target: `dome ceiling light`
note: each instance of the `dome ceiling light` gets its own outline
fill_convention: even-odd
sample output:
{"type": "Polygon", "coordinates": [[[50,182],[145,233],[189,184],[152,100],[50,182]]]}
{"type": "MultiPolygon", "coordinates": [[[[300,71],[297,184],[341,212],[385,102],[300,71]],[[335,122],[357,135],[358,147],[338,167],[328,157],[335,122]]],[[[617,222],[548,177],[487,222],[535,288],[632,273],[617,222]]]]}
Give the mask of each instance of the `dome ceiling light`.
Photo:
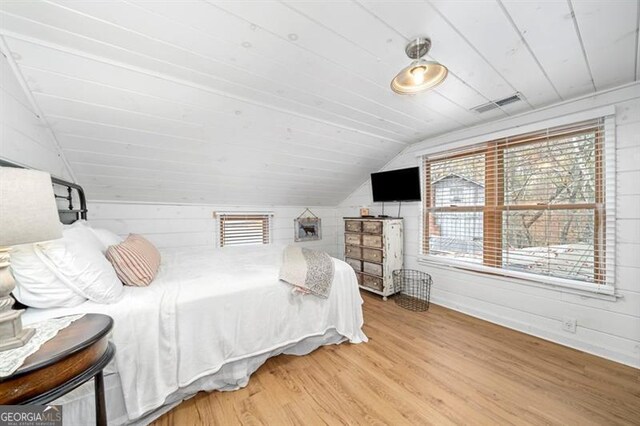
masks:
{"type": "Polygon", "coordinates": [[[406,47],[405,51],[408,57],[415,60],[411,64],[400,71],[391,82],[391,89],[398,94],[413,94],[433,88],[443,82],[448,75],[448,71],[446,67],[434,61],[429,61],[422,59],[429,51],[431,46],[431,42],[430,38],[424,37],[419,37],[409,42],[406,47]]]}

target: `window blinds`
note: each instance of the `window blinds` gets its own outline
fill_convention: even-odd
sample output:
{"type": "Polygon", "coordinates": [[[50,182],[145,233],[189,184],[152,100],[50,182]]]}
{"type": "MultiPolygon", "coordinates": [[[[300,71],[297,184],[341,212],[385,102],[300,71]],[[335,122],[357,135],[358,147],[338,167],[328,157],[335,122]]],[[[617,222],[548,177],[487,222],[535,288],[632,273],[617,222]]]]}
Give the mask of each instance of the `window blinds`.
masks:
{"type": "Polygon", "coordinates": [[[605,172],[613,167],[613,149],[604,149],[605,119],[597,119],[492,141],[461,150],[425,157],[423,170],[425,184],[423,254],[503,270],[596,284],[613,284],[613,238],[615,231],[613,201],[613,178],[605,172]]]}
{"type": "Polygon", "coordinates": [[[223,214],[219,216],[220,232],[220,246],[259,244],[269,244],[270,240],[270,215],[223,214]]]}

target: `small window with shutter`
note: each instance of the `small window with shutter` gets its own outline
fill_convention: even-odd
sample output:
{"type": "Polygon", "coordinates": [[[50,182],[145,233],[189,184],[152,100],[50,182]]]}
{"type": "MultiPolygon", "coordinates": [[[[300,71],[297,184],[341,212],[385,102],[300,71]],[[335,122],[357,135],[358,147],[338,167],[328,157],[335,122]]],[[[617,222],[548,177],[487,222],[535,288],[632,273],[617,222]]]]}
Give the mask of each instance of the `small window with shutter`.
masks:
{"type": "Polygon", "coordinates": [[[233,214],[223,214],[219,215],[219,233],[219,243],[221,247],[236,245],[247,245],[270,244],[270,215],[266,214],[233,214]]]}

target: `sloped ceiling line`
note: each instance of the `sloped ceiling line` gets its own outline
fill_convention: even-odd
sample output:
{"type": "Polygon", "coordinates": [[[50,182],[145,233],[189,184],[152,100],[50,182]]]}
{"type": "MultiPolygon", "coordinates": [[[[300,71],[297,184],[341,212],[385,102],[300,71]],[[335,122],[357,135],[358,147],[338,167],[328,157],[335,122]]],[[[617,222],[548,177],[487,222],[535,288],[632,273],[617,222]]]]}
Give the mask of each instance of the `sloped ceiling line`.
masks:
{"type": "MultiPolygon", "coordinates": [[[[234,184],[225,182],[209,183],[199,183],[195,185],[173,182],[169,185],[161,185],[156,181],[148,179],[139,179],[133,184],[126,182],[126,190],[137,189],[141,189],[145,190],[152,189],[166,189],[174,191],[179,191],[205,194],[210,193],[212,189],[219,189],[223,188],[232,189],[235,191],[249,191],[257,189],[263,190],[268,189],[282,190],[282,187],[269,184],[259,183],[252,186],[248,186],[243,184],[234,184]]],[[[110,177],[110,179],[97,181],[98,180],[87,180],[84,184],[94,187],[111,188],[118,187],[117,180],[110,177]]],[[[311,189],[294,185],[285,188],[295,195],[306,195],[311,189]]],[[[314,188],[313,190],[317,197],[323,199],[334,199],[336,193],[332,191],[317,190],[314,188]]]]}
{"type": "MultiPolygon", "coordinates": [[[[234,188],[251,186],[255,184],[254,178],[250,181],[244,181],[240,183],[226,180],[214,181],[206,180],[202,181],[186,180],[181,180],[178,178],[173,178],[172,183],[178,186],[190,185],[208,187],[212,188],[221,186],[225,187],[234,188]]],[[[264,188],[282,189],[297,188],[307,191],[316,191],[317,187],[315,182],[296,182],[292,184],[290,179],[279,184],[271,183],[260,183],[260,186],[264,188]]],[[[98,183],[107,181],[112,182],[117,182],[121,181],[126,184],[129,178],[115,178],[111,175],[102,175],[98,173],[83,175],[81,172],[78,176],[85,178],[87,183],[98,183]]],[[[137,181],[152,182],[157,185],[158,181],[154,178],[141,176],[136,178],[137,181]]],[[[335,190],[327,189],[320,189],[317,191],[325,193],[335,194],[335,190]]],[[[203,178],[211,178],[211,175],[199,175],[203,178]]],[[[191,174],[187,176],[195,176],[197,175],[191,174]]]]}
{"type": "MultiPolygon", "coordinates": [[[[281,85],[287,87],[292,90],[314,97],[320,98],[325,102],[336,104],[362,114],[378,119],[383,118],[368,112],[340,102],[321,96],[317,94],[305,91],[298,87],[291,86],[286,84],[286,78],[278,81],[267,79],[251,71],[251,70],[230,62],[204,55],[190,49],[161,40],[153,38],[143,33],[141,33],[106,20],[102,19],[56,4],[56,5],[69,11],[83,16],[88,19],[95,20],[130,33],[153,41],[191,54],[202,58],[252,75],[257,78],[265,80],[275,85],[281,85]]],[[[221,80],[228,84],[243,86],[250,89],[256,90],[248,86],[210,74],[206,74],[210,77],[221,80]]],[[[207,39],[213,39],[210,35],[190,26],[190,29],[197,32],[207,39]]],[[[185,68],[192,72],[205,74],[197,70],[179,64],[171,63],[171,65],[185,68]]],[[[413,129],[405,125],[385,118],[386,122],[408,129],[413,129]]],[[[263,55],[256,55],[253,53],[246,53],[253,56],[260,56],[262,61],[278,63],[263,55]]],[[[104,44],[117,49],[127,50],[117,46],[92,38],[91,40],[104,44]]],[[[276,95],[265,90],[263,93],[290,101],[292,101],[285,97],[276,95]]],[[[184,25],[174,19],[169,17],[164,17],[179,25],[184,25]]],[[[133,6],[142,9],[149,10],[139,5],[127,2],[133,6]]],[[[142,56],[146,56],[134,51],[128,51],[131,53],[142,56]]],[[[149,56],[147,58],[158,61],[159,59],[149,56]]],[[[388,129],[380,128],[378,129],[388,133],[388,129]]],[[[313,109],[313,105],[303,104],[308,107],[313,109]]],[[[370,124],[361,123],[371,127],[373,126],[370,124]]],[[[148,12],[158,15],[160,15],[152,11],[148,12]]],[[[75,36],[84,37],[74,33],[75,36]]],[[[41,26],[46,24],[39,23],[41,26]]]]}
{"type": "MultiPolygon", "coordinates": [[[[99,154],[103,157],[116,157],[133,159],[143,161],[150,161],[149,156],[137,155],[130,153],[126,155],[77,149],[67,149],[68,154],[77,153],[90,153],[99,154]]],[[[344,167],[344,163],[342,163],[330,160],[323,160],[320,162],[330,162],[337,165],[339,170],[320,167],[311,167],[305,164],[304,169],[306,173],[313,171],[321,171],[336,174],[349,174],[353,175],[357,173],[353,172],[340,172],[339,169],[344,167]]],[[[174,163],[182,166],[189,165],[203,165],[212,159],[205,155],[201,155],[199,161],[193,162],[186,159],[174,160],[152,159],[155,161],[160,161],[170,163],[174,163]]],[[[290,164],[281,164],[273,161],[268,164],[272,167],[292,167],[290,164]]],[[[125,143],[121,143],[129,148],[133,144],[125,143]]],[[[263,170],[262,173],[268,174],[272,171],[263,170]]],[[[316,159],[311,157],[306,159],[308,160],[319,161],[316,159]]],[[[236,170],[243,170],[243,167],[235,167],[236,170]]],[[[299,176],[295,173],[288,173],[292,176],[299,176]]],[[[161,151],[163,150],[154,148],[154,151],[161,151]]],[[[178,152],[185,153],[185,151],[173,151],[178,152]]],[[[215,164],[216,160],[214,158],[213,163],[215,164]]],[[[348,170],[353,170],[350,168],[345,168],[348,170]]],[[[246,169],[246,171],[250,171],[252,169],[246,169]]],[[[326,177],[326,179],[331,179],[330,177],[326,177]]],[[[289,156],[285,154],[284,157],[289,156]]]]}
{"type": "Polygon", "coordinates": [[[225,92],[185,80],[171,76],[155,71],[141,68],[87,53],[23,35],[6,31],[0,29],[0,33],[5,36],[26,42],[43,46],[52,49],[122,68],[139,73],[162,79],[186,86],[209,92],[217,95],[252,104],[264,108],[269,109],[332,126],[378,138],[402,145],[406,145],[406,142],[389,137],[338,124],[294,111],[278,107],[225,92]]]}
{"type": "MultiPolygon", "coordinates": [[[[344,166],[350,163],[333,159],[319,160],[313,157],[294,155],[301,160],[314,161],[322,163],[332,163],[347,170],[351,170],[352,169],[344,166]]],[[[162,161],[174,162],[181,164],[202,164],[211,159],[207,155],[202,155],[197,162],[191,162],[187,159],[173,160],[159,160],[162,161]]],[[[337,171],[333,169],[329,169],[320,167],[315,167],[305,166],[305,170],[316,170],[334,173],[347,173],[345,172],[337,171]]],[[[271,150],[267,149],[252,148],[252,149],[265,154],[271,153],[271,150]]],[[[131,154],[127,154],[127,157],[143,160],[147,157],[144,156],[138,156],[131,154]]],[[[88,153],[94,151],[75,149],[67,149],[68,152],[84,152],[88,153]]],[[[287,164],[279,164],[273,161],[270,165],[278,167],[278,166],[287,167],[287,164]]],[[[105,153],[101,153],[101,155],[106,156],[110,155],[123,157],[124,155],[105,153]]],[[[185,151],[172,150],[175,152],[185,153],[185,151]]],[[[65,117],[60,117],[51,115],[52,118],[63,118],[65,117]]],[[[133,144],[125,143],[123,145],[131,146],[133,144]]],[[[286,156],[294,156],[290,154],[283,154],[286,156]]],[[[191,139],[194,140],[201,141],[197,139],[191,139]]],[[[158,149],[162,151],[164,149],[158,149]]]]}
{"type": "MultiPolygon", "coordinates": [[[[104,123],[55,114],[49,114],[49,117],[53,119],[71,121],[90,124],[94,126],[133,131],[133,132],[159,136],[167,136],[176,141],[194,142],[203,144],[213,146],[213,142],[205,138],[195,138],[137,128],[104,123]]],[[[80,137],[108,143],[121,144],[128,146],[149,148],[149,146],[127,141],[121,141],[114,139],[103,139],[80,134],[76,134],[63,131],[56,132],[61,136],[66,135],[80,137]]],[[[340,154],[343,158],[351,155],[344,152],[308,145],[308,147],[329,152],[334,155],[340,154]]],[[[335,164],[354,165],[354,159],[346,159],[342,160],[334,158],[322,160],[334,162],[335,164]]],[[[382,161],[382,159],[377,157],[371,157],[366,154],[358,154],[359,159],[364,159],[376,162],[382,161]]],[[[216,141],[214,145],[226,145],[236,147],[243,145],[236,142],[216,141]]],[[[268,153],[274,152],[272,148],[263,148],[251,146],[251,149],[268,153]]],[[[164,118],[132,111],[125,111],[131,114],[157,118],[164,120],[164,118]]],[[[288,155],[294,156],[303,159],[318,159],[314,157],[284,152],[288,155]]],[[[259,140],[264,143],[275,142],[281,143],[273,139],[263,137],[259,140]]],[[[162,147],[154,146],[155,150],[173,151],[179,152],[175,149],[169,149],[162,147]]],[[[352,144],[366,147],[366,144],[352,143],[352,144]]],[[[301,147],[292,145],[291,150],[301,147]]],[[[184,148],[181,152],[185,152],[184,148]]]]}
{"type": "MultiPolygon", "coordinates": [[[[202,182],[210,182],[219,183],[223,180],[231,182],[237,181],[250,180],[247,186],[252,187],[260,185],[267,181],[266,177],[271,181],[265,184],[286,188],[286,186],[274,185],[282,183],[290,186],[303,185],[315,185],[318,180],[315,176],[302,176],[284,172],[275,172],[268,176],[264,176],[263,171],[249,170],[242,176],[230,176],[224,172],[211,174],[207,171],[206,173],[192,168],[186,168],[182,170],[175,170],[165,171],[139,164],[135,165],[111,165],[89,161],[79,161],[74,163],[78,166],[76,171],[80,175],[92,175],[110,176],[116,179],[152,179],[158,183],[158,177],[167,177],[172,182],[185,178],[197,178],[202,182]],[[106,174],[99,171],[118,171],[116,175],[110,173],[106,174]],[[296,177],[293,181],[291,176],[296,177]]],[[[322,180],[326,181],[319,187],[326,187],[335,194],[343,194],[341,186],[342,179],[337,178],[322,180]]]]}
{"type": "MultiPolygon", "coordinates": [[[[128,113],[137,116],[161,120],[167,122],[173,122],[177,124],[182,124],[190,126],[196,129],[208,127],[201,123],[194,121],[174,119],[161,116],[128,109],[78,100],[50,94],[38,93],[38,96],[41,97],[71,102],[83,105],[97,107],[101,109],[128,113]]],[[[204,142],[212,142],[205,138],[200,138],[181,136],[170,133],[158,131],[148,132],[159,135],[164,135],[179,139],[204,142]]],[[[56,114],[49,114],[49,117],[78,121],[100,125],[105,125],[107,124],[89,120],[83,120],[69,116],[56,114]]],[[[129,127],[118,125],[109,124],[108,126],[124,129],[138,131],[146,131],[143,129],[129,127]]],[[[349,143],[369,148],[369,146],[363,143],[349,141],[349,143]]],[[[217,141],[216,144],[231,144],[224,141],[217,141]]],[[[341,153],[341,151],[330,150],[335,153],[341,153]]],[[[263,141],[268,142],[269,138],[263,138],[263,141]]],[[[303,156],[300,158],[309,158],[303,156]]]]}
{"type": "MultiPolygon", "coordinates": [[[[108,165],[88,161],[86,162],[79,161],[75,163],[77,166],[78,175],[109,177],[115,179],[130,179],[132,178],[145,180],[149,179],[158,182],[158,177],[163,176],[169,178],[172,182],[193,183],[193,180],[181,181],[182,178],[197,178],[205,182],[210,182],[220,183],[214,179],[222,179],[231,181],[247,179],[251,181],[246,186],[253,187],[257,185],[262,184],[260,179],[262,172],[258,173],[255,170],[247,171],[252,174],[245,176],[232,176],[222,173],[213,174],[209,173],[204,173],[192,170],[180,170],[164,171],[139,165],[135,166],[130,166],[108,165]],[[118,170],[118,175],[95,173],[96,170],[103,170],[106,169],[118,170]],[[82,170],[87,170],[91,172],[88,173],[82,170]],[[82,167],[86,165],[86,169],[82,167]]],[[[284,189],[290,186],[303,185],[301,186],[310,185],[315,186],[318,180],[314,177],[295,175],[288,173],[275,173],[276,178],[266,185],[271,186],[277,186],[284,189]],[[274,185],[274,182],[286,184],[284,185],[274,185]],[[296,179],[291,181],[293,175],[296,179]]],[[[338,179],[329,179],[335,182],[335,186],[340,188],[342,180],[338,179]]],[[[326,183],[319,186],[331,187],[332,184],[326,183]]],[[[334,190],[333,193],[343,193],[342,191],[334,190]]]]}
{"type": "MultiPolygon", "coordinates": [[[[90,140],[109,145],[121,145],[127,147],[148,149],[149,145],[132,142],[115,140],[116,139],[106,139],[93,136],[89,136],[81,134],[77,134],[61,131],[56,132],[61,138],[73,138],[90,140]]],[[[357,159],[355,155],[333,150],[325,149],[321,147],[313,147],[315,150],[324,151],[332,155],[340,154],[339,158],[328,159],[325,161],[331,161],[338,164],[351,165],[359,159],[366,159],[375,162],[384,161],[380,158],[369,157],[365,155],[358,155],[357,159]]],[[[195,151],[197,150],[187,150],[183,149],[154,146],[153,149],[159,151],[181,153],[195,151]]],[[[234,143],[228,145],[237,147],[254,149],[251,143],[244,144],[234,143]]],[[[301,156],[290,153],[287,155],[295,156],[301,159],[316,158],[301,156]]],[[[201,141],[197,140],[194,142],[203,142],[201,144],[212,145],[211,141],[203,140],[201,141]]],[[[271,143],[279,142],[272,139],[263,139],[264,142],[271,143]]],[[[293,144],[289,144],[292,151],[300,146],[293,144]]],[[[260,149],[264,152],[273,152],[270,148],[260,149]]],[[[73,148],[66,148],[72,151],[73,148]]],[[[74,120],[69,118],[63,118],[65,119],[74,120]]]]}
{"type": "MultiPolygon", "coordinates": [[[[207,88],[199,87],[197,85],[187,82],[183,83],[179,82],[179,83],[191,86],[203,90],[209,91],[214,93],[216,92],[207,88]]],[[[379,138],[403,145],[406,144],[387,138],[383,138],[377,135],[373,135],[378,138],[379,138]]],[[[63,51],[67,49],[59,46],[49,46],[49,47],[62,49],[63,51]]],[[[58,118],[53,115],[48,114],[53,118],[58,118]]],[[[142,131],[139,129],[132,129],[138,131],[142,131]]],[[[176,81],[171,76],[170,79],[176,81]]],[[[173,137],[179,137],[174,135],[170,135],[173,137]]],[[[125,65],[123,65],[127,68],[131,68],[125,65]]],[[[305,119],[307,117],[301,116],[305,119]]],[[[352,129],[346,129],[349,130],[356,130],[352,129]]],[[[288,111],[282,111],[288,113],[288,111]]],[[[64,116],[59,118],[65,118],[64,116]]],[[[362,131],[357,133],[363,133],[362,131]]],[[[120,65],[119,63],[115,65],[120,65]]],[[[365,146],[363,143],[363,147],[365,146]]],[[[90,56],[92,55],[87,55],[90,56]]],[[[133,70],[136,71],[138,70],[133,70]]],[[[95,123],[98,124],[100,123],[95,123]]],[[[185,137],[180,137],[183,138],[185,137]]],[[[354,142],[349,142],[352,143],[354,142]]]]}
{"type": "Polygon", "coordinates": [[[0,52],[6,57],[10,67],[31,105],[35,114],[44,125],[53,142],[55,150],[62,161],[68,174],[73,182],[77,182],[75,174],[62,149],[45,115],[43,114],[36,101],[13,57],[4,37],[0,33],[0,52]]]}
{"type": "MultiPolygon", "coordinates": [[[[157,96],[150,95],[150,94],[88,80],[83,79],[35,67],[22,65],[23,69],[39,71],[43,73],[55,75],[59,77],[75,81],[103,87],[110,90],[114,91],[114,93],[123,92],[138,95],[142,97],[169,103],[188,108],[222,116],[232,115],[231,114],[208,108],[192,103],[179,102],[173,99],[157,96]]],[[[364,148],[374,148],[369,144],[362,143],[357,141],[341,139],[335,136],[323,135],[316,134],[324,138],[360,146],[364,148]]],[[[308,144],[303,140],[300,142],[296,142],[296,147],[300,145],[311,147],[315,149],[327,151],[338,154],[345,155],[344,150],[333,150],[317,144],[308,144]]],[[[65,98],[43,92],[35,91],[38,96],[53,97],[75,101],[82,102],[76,99],[65,98]]],[[[371,160],[381,161],[383,157],[370,157],[366,152],[362,152],[358,155],[363,158],[371,160]]],[[[130,110],[133,113],[140,114],[164,120],[168,118],[130,110]]],[[[287,128],[294,132],[311,133],[306,129],[299,129],[294,126],[287,128]]],[[[63,118],[71,120],[79,120],[76,118],[56,115],[57,118],[63,118]]],[[[261,138],[268,142],[271,140],[262,134],[261,138]]],[[[186,123],[197,124],[201,124],[195,121],[185,121],[186,123]]],[[[167,134],[165,135],[175,138],[181,138],[183,137],[167,134]]],[[[216,143],[223,144],[227,144],[227,141],[216,141],[216,143]]],[[[203,143],[211,141],[203,139],[203,143]]],[[[281,143],[288,143],[285,141],[278,141],[281,143]]],[[[103,104],[92,104],[101,106],[103,104]]]]}
{"type": "MultiPolygon", "coordinates": [[[[97,21],[121,30],[152,41],[156,43],[160,43],[189,53],[210,61],[216,62],[228,67],[233,68],[246,73],[251,73],[251,70],[230,62],[204,55],[189,49],[157,39],[107,20],[85,14],[86,13],[69,8],[53,2],[49,3],[89,19],[97,21]]],[[[173,22],[177,25],[189,27],[190,31],[195,31],[203,37],[220,42],[220,41],[230,45],[233,44],[221,38],[213,38],[211,35],[191,26],[189,26],[177,21],[172,17],[162,15],[146,8],[141,5],[126,2],[132,6],[162,17],[173,22]]],[[[308,92],[304,92],[300,87],[287,86],[294,90],[316,97],[320,98],[325,102],[333,103],[373,117],[377,119],[383,118],[340,102],[308,92]]],[[[279,64],[271,58],[262,55],[258,55],[251,52],[245,52],[245,55],[257,56],[261,59],[255,63],[260,63],[260,61],[270,62],[279,64]]],[[[395,122],[387,118],[383,119],[394,125],[408,127],[400,123],[395,122]]],[[[280,81],[270,81],[274,84],[285,85],[284,80],[280,81]]],[[[239,84],[227,79],[222,79],[229,84],[239,84]]],[[[103,43],[118,49],[123,48],[107,43],[103,43]]],[[[409,118],[416,121],[416,117],[411,117],[406,114],[403,114],[409,118]]],[[[264,92],[271,96],[277,96],[270,92],[264,92]]],[[[312,109],[314,105],[304,105],[312,109]]],[[[96,43],[102,41],[92,38],[96,43]]],[[[140,52],[130,52],[134,54],[140,55],[140,52]]],[[[172,63],[175,67],[183,65],[172,63]]],[[[74,36],[83,37],[74,32],[74,36]]],[[[289,100],[290,99],[280,96],[281,99],[289,100]]],[[[368,101],[373,101],[368,98],[362,97],[368,101]]],[[[393,109],[397,113],[401,113],[401,111],[393,109]]],[[[378,103],[378,105],[389,108],[382,104],[378,103]]],[[[42,23],[38,22],[39,25],[47,25],[42,23]]],[[[287,69],[280,64],[282,69],[287,69]]],[[[345,91],[349,88],[341,88],[345,91]]],[[[21,15],[17,17],[24,19],[21,15]]],[[[209,76],[216,78],[216,76],[210,75],[209,76]]],[[[54,29],[61,30],[59,27],[54,29]]],[[[381,130],[388,131],[386,128],[381,130]]],[[[304,74],[304,70],[300,73],[304,74]]],[[[438,113],[433,111],[431,113],[438,113]]],[[[253,75],[260,77],[256,74],[253,75]]],[[[157,60],[155,58],[150,59],[157,60]]]]}
{"type": "MultiPolygon", "coordinates": [[[[132,114],[159,119],[159,120],[170,121],[196,126],[206,126],[199,122],[181,119],[175,119],[134,110],[79,100],[77,99],[35,91],[38,97],[43,97],[64,100],[76,103],[95,106],[116,111],[124,111],[132,114]]],[[[197,105],[177,102],[171,99],[153,96],[143,93],[115,87],[94,82],[89,83],[99,85],[114,91],[114,92],[121,91],[152,98],[176,105],[189,107],[195,110],[205,111],[206,113],[224,116],[231,115],[197,105]]],[[[347,143],[361,146],[364,148],[372,148],[370,144],[361,143],[357,141],[348,140],[332,137],[334,139],[347,143]]],[[[77,118],[54,114],[48,114],[52,117],[61,118],[72,120],[78,120],[77,118]]],[[[188,138],[160,132],[155,133],[183,139],[188,139],[188,138]]],[[[37,70],[47,73],[51,72],[28,66],[24,66],[25,69],[37,70]]],[[[65,76],[63,77],[79,81],[83,81],[74,77],[65,76]]],[[[366,152],[363,156],[370,159],[380,160],[380,158],[367,157],[366,152]]],[[[303,129],[297,129],[294,125],[290,129],[295,130],[306,131],[303,129]]],[[[327,150],[326,148],[320,147],[314,144],[314,148],[327,150]]],[[[211,142],[206,139],[191,139],[194,140],[200,140],[204,142],[211,142]]],[[[337,153],[344,153],[344,151],[328,150],[337,153]]],[[[224,141],[218,141],[215,143],[224,144],[228,143],[224,141]]],[[[269,141],[268,137],[261,136],[265,141],[269,141]]],[[[92,122],[96,125],[102,123],[92,122]]],[[[133,131],[139,129],[129,128],[133,131]]],[[[124,128],[121,126],[111,126],[116,127],[124,128]]]]}

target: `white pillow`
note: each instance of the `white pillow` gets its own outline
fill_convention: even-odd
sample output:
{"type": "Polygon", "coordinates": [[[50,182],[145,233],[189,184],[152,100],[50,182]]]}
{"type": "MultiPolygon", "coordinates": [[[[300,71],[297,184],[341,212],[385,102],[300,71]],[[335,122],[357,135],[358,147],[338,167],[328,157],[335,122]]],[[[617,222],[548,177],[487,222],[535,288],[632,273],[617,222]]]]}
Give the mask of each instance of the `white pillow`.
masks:
{"type": "Polygon", "coordinates": [[[125,239],[106,229],[98,228],[91,228],[94,234],[101,243],[102,245],[102,253],[105,254],[107,250],[110,246],[116,245],[122,243],[125,239]]]}
{"type": "Polygon", "coordinates": [[[58,278],[77,293],[97,303],[113,303],[119,300],[123,293],[123,285],[118,278],[115,271],[102,252],[103,246],[87,225],[79,224],[80,225],[66,227],[63,231],[63,239],[49,242],[36,244],[35,252],[40,254],[43,261],[54,272],[58,278]]]}
{"type": "Polygon", "coordinates": [[[90,223],[84,220],[79,220],[70,225],[64,225],[64,229],[84,229],[87,233],[91,233],[95,238],[87,237],[92,243],[99,242],[98,246],[103,254],[106,254],[107,250],[110,246],[120,244],[125,239],[106,229],[98,228],[93,228],[90,223]]]}
{"type": "Polygon", "coordinates": [[[12,274],[17,282],[13,294],[19,302],[30,307],[41,308],[70,307],[76,306],[86,301],[85,297],[75,292],[55,275],[47,265],[37,255],[32,244],[13,246],[10,261],[12,274]]]}
{"type": "Polygon", "coordinates": [[[104,253],[103,244],[89,224],[84,220],[79,220],[70,225],[63,225],[63,237],[72,236],[75,241],[80,241],[84,245],[93,250],[98,250],[104,253]]]}

